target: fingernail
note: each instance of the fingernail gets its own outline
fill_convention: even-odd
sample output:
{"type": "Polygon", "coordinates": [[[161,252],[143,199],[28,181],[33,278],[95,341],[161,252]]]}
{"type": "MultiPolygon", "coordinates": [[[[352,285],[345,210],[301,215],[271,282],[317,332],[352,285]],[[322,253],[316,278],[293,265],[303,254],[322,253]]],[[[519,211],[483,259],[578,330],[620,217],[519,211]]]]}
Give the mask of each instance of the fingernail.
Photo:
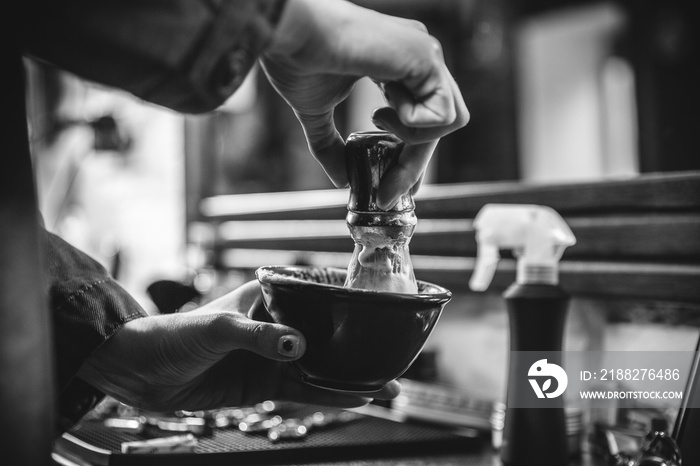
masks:
{"type": "Polygon", "coordinates": [[[386,128],[384,124],[381,120],[377,119],[373,119],[372,121],[375,126],[381,130],[387,131],[386,130],[386,128]]]}
{"type": "Polygon", "coordinates": [[[285,335],[280,338],[278,342],[278,353],[283,356],[294,357],[298,355],[299,349],[299,338],[294,335],[285,335]]]}

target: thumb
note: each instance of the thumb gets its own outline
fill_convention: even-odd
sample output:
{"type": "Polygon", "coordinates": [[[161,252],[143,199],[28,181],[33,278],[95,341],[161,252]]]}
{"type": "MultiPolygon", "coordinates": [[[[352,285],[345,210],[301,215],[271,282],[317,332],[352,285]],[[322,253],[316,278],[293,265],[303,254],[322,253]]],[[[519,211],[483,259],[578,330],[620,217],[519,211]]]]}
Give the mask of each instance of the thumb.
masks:
{"type": "Polygon", "coordinates": [[[387,210],[394,206],[401,195],[408,191],[415,194],[420,186],[424,177],[426,169],[437,146],[439,140],[435,140],[419,144],[406,144],[399,156],[398,162],[382,179],[377,195],[377,202],[380,208],[387,210]]]}
{"type": "Polygon", "coordinates": [[[299,359],[304,353],[306,349],[306,341],[303,335],[296,329],[280,324],[252,320],[244,315],[236,313],[226,313],[225,325],[218,325],[212,326],[212,339],[218,351],[227,352],[239,349],[247,350],[269,359],[281,361],[289,361],[299,359]]]}

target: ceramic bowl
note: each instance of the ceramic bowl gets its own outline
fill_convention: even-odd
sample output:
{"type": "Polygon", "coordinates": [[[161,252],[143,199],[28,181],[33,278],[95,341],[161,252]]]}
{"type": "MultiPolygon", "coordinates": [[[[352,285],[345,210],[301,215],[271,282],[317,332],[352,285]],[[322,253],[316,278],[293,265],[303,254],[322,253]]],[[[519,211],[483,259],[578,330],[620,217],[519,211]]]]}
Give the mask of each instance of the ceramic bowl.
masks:
{"type": "Polygon", "coordinates": [[[256,275],[261,287],[264,306],[272,321],[298,329],[305,336],[307,344],[306,352],[299,360],[292,362],[305,382],[313,385],[337,390],[367,392],[379,390],[386,383],[400,376],[418,356],[437,322],[445,305],[451,298],[451,292],[437,285],[418,280],[418,294],[392,293],[343,288],[346,270],[305,266],[266,266],[257,270],[256,275]]]}

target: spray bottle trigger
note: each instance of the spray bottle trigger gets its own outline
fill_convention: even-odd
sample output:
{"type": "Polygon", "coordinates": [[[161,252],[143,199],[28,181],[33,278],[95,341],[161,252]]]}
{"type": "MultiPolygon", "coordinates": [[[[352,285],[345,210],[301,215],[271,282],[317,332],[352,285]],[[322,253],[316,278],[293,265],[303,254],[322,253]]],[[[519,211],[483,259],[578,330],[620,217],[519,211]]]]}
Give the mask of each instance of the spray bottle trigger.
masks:
{"type": "Polygon", "coordinates": [[[469,283],[470,289],[481,292],[486,290],[490,284],[496,271],[497,265],[500,258],[499,248],[497,244],[490,242],[482,242],[478,251],[473,274],[469,283]]]}

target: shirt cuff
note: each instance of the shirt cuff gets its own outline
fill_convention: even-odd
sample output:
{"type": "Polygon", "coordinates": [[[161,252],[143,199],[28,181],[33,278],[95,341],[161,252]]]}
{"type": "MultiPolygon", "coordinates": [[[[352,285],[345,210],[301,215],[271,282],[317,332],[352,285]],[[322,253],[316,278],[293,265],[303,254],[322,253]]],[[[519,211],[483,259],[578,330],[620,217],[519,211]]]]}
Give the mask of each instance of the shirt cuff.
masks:
{"type": "MultiPolygon", "coordinates": [[[[161,86],[153,87],[151,93],[142,96],[147,100],[153,101],[186,113],[200,113],[212,110],[223,104],[240,86],[260,55],[270,43],[277,24],[287,0],[255,0],[253,1],[229,1],[219,2],[214,20],[207,27],[206,33],[189,54],[193,59],[187,66],[188,71],[186,78],[192,89],[192,93],[179,93],[168,90],[168,80],[161,86]],[[179,96],[181,100],[172,101],[179,96]]],[[[176,78],[172,83],[177,84],[176,78]]]]}
{"type": "Polygon", "coordinates": [[[140,305],[115,281],[99,263],[58,237],[40,228],[40,234],[49,290],[49,304],[53,319],[54,351],[58,393],[58,430],[63,430],[74,424],[96,404],[105,395],[76,377],[81,366],[95,351],[128,322],[147,315],[140,305]]]}

